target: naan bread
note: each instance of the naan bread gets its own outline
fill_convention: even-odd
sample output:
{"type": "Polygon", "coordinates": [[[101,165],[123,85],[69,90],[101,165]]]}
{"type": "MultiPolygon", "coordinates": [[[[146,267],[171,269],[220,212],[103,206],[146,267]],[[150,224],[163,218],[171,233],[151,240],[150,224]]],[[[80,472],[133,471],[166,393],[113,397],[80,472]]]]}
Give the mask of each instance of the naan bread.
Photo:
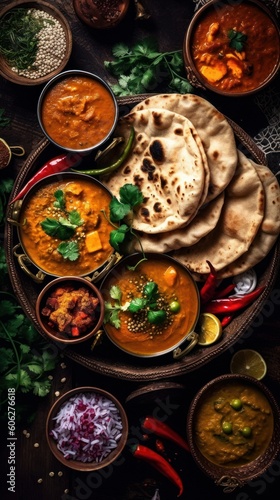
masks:
{"type": "Polygon", "coordinates": [[[223,114],[222,114],[210,103],[204,99],[194,94],[161,94],[150,97],[136,105],[133,109],[133,111],[143,110],[157,108],[165,109],[179,114],[187,118],[192,122],[200,137],[205,151],[208,164],[210,171],[210,182],[207,197],[205,201],[206,203],[218,196],[226,187],[234,174],[237,164],[238,159],[235,138],[232,128],[223,114]]]}
{"type": "Polygon", "coordinates": [[[228,186],[225,191],[225,200],[219,221],[213,230],[196,244],[190,247],[177,250],[173,253],[174,257],[195,273],[202,274],[209,274],[209,268],[206,260],[209,260],[217,270],[221,270],[236,260],[247,251],[252,243],[263,220],[264,214],[264,191],[262,183],[253,164],[246,157],[242,152],[238,151],[238,163],[235,175],[228,186]]]}
{"type": "Polygon", "coordinates": [[[260,178],[263,185],[265,196],[265,202],[264,217],[261,225],[252,243],[247,251],[240,257],[219,272],[219,277],[222,278],[239,274],[251,268],[260,262],[268,253],[275,243],[280,232],[280,190],[278,182],[275,176],[267,166],[259,165],[250,160],[252,164],[255,168],[260,178]]]}
{"type": "Polygon", "coordinates": [[[113,195],[118,196],[120,187],[128,183],[138,186],[144,197],[144,201],[135,211],[133,222],[133,229],[147,233],[160,233],[172,230],[187,224],[194,217],[202,201],[205,188],[205,170],[197,132],[192,124],[187,118],[167,110],[148,109],[133,112],[120,119],[116,134],[128,137],[131,125],[135,130],[135,144],[128,160],[118,169],[109,176],[102,178],[103,184],[111,191],[113,195]]]}
{"type": "MultiPolygon", "coordinates": [[[[192,221],[185,227],[180,228],[167,232],[159,234],[150,234],[140,233],[139,235],[142,247],[145,252],[152,252],[167,253],[173,250],[193,245],[197,243],[200,239],[208,234],[216,225],[220,216],[224,201],[224,193],[222,193],[217,197],[201,209],[199,211],[192,221]]],[[[140,243],[135,239],[131,244],[130,251],[141,251],[140,243]]]]}

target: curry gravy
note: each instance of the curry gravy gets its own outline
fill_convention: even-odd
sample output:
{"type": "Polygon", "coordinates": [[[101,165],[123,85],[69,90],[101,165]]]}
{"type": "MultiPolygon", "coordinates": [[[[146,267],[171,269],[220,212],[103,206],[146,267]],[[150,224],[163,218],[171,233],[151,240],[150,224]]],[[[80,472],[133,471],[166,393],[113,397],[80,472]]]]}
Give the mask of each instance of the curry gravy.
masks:
{"type": "Polygon", "coordinates": [[[252,461],[263,453],[269,445],[273,432],[274,422],[272,409],[266,397],[258,388],[238,382],[224,384],[226,385],[208,394],[196,411],[195,428],[195,437],[197,445],[202,454],[213,463],[225,466],[234,467],[242,465],[252,461]],[[242,404],[242,409],[236,410],[230,406],[231,401],[237,398],[241,400],[242,404]],[[222,427],[224,422],[228,423],[232,425],[232,432],[228,434],[224,432],[222,427]],[[242,430],[249,427],[252,433],[247,437],[242,435],[242,430]]]}
{"type": "Polygon", "coordinates": [[[111,194],[100,185],[86,178],[77,180],[73,175],[73,181],[69,177],[65,180],[53,182],[43,186],[27,198],[21,210],[19,235],[23,248],[32,262],[45,272],[57,276],[82,276],[95,270],[106,262],[113,250],[109,242],[110,233],[113,228],[100,210],[104,210],[108,215],[111,194]],[[76,228],[75,233],[68,241],[73,241],[78,243],[79,254],[78,258],[72,261],[60,254],[57,249],[61,242],[58,238],[48,235],[43,229],[41,223],[48,218],[58,220],[66,217],[66,212],[70,212],[76,210],[82,220],[82,224],[76,228]],[[54,207],[55,198],[54,193],[60,189],[65,195],[65,208],[63,212],[54,207]]]}
{"type": "Polygon", "coordinates": [[[169,350],[178,344],[194,329],[198,315],[199,303],[197,289],[190,275],[178,264],[165,259],[150,257],[137,266],[135,271],[129,270],[126,265],[118,266],[117,271],[112,272],[102,285],[101,291],[106,301],[113,301],[110,297],[110,288],[116,284],[120,289],[122,294],[121,303],[124,304],[134,298],[141,297],[141,290],[146,283],[153,281],[158,285],[158,290],[162,300],[162,307],[166,309],[168,317],[164,323],[159,325],[148,324],[140,314],[138,318],[127,310],[119,312],[120,325],[118,329],[107,322],[105,328],[111,340],[122,349],[131,354],[142,356],[152,356],[169,350]],[[175,300],[180,304],[180,310],[175,313],[169,313],[167,305],[175,300]],[[175,270],[171,281],[166,277],[171,269],[175,270]]]}

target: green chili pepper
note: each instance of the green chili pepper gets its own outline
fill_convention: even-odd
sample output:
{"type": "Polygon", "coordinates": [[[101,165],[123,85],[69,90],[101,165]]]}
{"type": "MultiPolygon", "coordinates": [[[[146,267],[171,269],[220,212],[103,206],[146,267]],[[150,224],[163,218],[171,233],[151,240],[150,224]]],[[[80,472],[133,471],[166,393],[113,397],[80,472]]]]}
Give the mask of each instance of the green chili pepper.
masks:
{"type": "Polygon", "coordinates": [[[125,145],[121,155],[114,163],[106,167],[102,168],[98,168],[87,170],[79,170],[71,169],[72,171],[81,173],[89,175],[96,176],[108,174],[112,172],[116,169],[121,166],[121,165],[125,160],[128,156],[132,148],[133,143],[135,135],[135,131],[133,127],[132,126],[129,137],[126,144],[125,145]]]}

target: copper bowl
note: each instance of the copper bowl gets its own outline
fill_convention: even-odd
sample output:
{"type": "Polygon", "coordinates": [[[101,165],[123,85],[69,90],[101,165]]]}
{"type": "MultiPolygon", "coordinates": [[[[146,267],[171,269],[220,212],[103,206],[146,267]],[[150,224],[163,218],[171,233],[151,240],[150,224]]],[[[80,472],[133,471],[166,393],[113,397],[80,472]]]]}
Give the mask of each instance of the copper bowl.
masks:
{"type": "MultiPolygon", "coordinates": [[[[183,54],[185,67],[190,83],[195,87],[205,90],[209,90],[220,95],[231,97],[238,97],[251,95],[261,90],[271,83],[278,73],[280,68],[280,55],[278,51],[278,57],[272,70],[267,76],[258,86],[248,90],[238,90],[238,86],[236,89],[228,90],[219,88],[205,78],[197,68],[193,58],[193,38],[196,28],[206,15],[216,10],[218,13],[221,8],[229,6],[231,9],[238,8],[240,2],[233,3],[228,0],[211,0],[204,4],[194,15],[189,25],[185,35],[183,46],[183,54]]],[[[246,0],[245,3],[252,4],[261,10],[265,14],[267,15],[272,22],[278,35],[278,47],[280,43],[280,32],[279,25],[273,13],[264,3],[257,0],[246,0]]]]}
{"type": "MultiPolygon", "coordinates": [[[[218,377],[208,383],[198,391],[190,406],[187,418],[187,432],[188,440],[191,452],[194,459],[203,472],[213,480],[218,485],[224,488],[224,492],[229,492],[238,487],[242,487],[247,483],[263,474],[272,464],[279,452],[280,448],[280,417],[279,408],[273,396],[268,388],[261,382],[249,376],[236,374],[227,374],[218,377]],[[213,393],[215,391],[227,388],[236,383],[241,385],[246,388],[257,389],[266,399],[271,411],[273,426],[271,439],[266,443],[267,447],[255,458],[242,465],[217,465],[217,452],[212,460],[206,457],[206,453],[203,454],[197,442],[197,427],[198,417],[202,406],[213,393]]],[[[222,419],[224,414],[222,414],[217,418],[222,419]]],[[[227,413],[227,419],[231,418],[229,413],[227,413]]],[[[254,437],[254,427],[252,427],[252,434],[254,437]]],[[[233,431],[235,438],[235,432],[239,431],[233,431]]]]}
{"type": "Polygon", "coordinates": [[[73,0],[73,4],[75,12],[79,19],[89,27],[99,30],[107,30],[116,27],[125,17],[131,0],[120,0],[111,5],[99,0],[98,1],[90,0],[73,0]]]}
{"type": "Polygon", "coordinates": [[[99,388],[87,386],[72,389],[55,401],[48,414],[46,422],[46,435],[48,444],[51,451],[56,458],[60,462],[65,466],[75,470],[87,472],[96,471],[109,466],[111,464],[120,456],[126,444],[128,435],[128,422],[125,410],[116,397],[104,390],[99,388]],[[117,445],[103,460],[99,461],[92,460],[92,461],[85,462],[73,459],[67,459],[57,446],[57,442],[51,434],[55,424],[54,419],[58,413],[62,405],[72,398],[80,394],[97,395],[112,402],[115,407],[117,408],[120,419],[122,425],[121,436],[117,443],[117,445]]]}
{"type": "Polygon", "coordinates": [[[72,33],[68,21],[58,8],[48,2],[40,1],[15,0],[2,9],[0,13],[0,22],[3,21],[4,16],[13,9],[18,8],[24,8],[29,9],[33,8],[45,12],[50,15],[59,22],[64,33],[66,46],[64,54],[56,68],[52,70],[48,73],[42,76],[32,78],[28,76],[21,75],[14,71],[9,64],[4,56],[0,53],[0,74],[6,79],[14,83],[21,85],[31,86],[44,84],[60,72],[63,71],[70,58],[72,50],[72,33]]]}
{"type": "MultiPolygon", "coordinates": [[[[52,340],[63,344],[72,345],[91,339],[95,335],[97,335],[102,325],[104,317],[104,301],[102,295],[96,286],[85,278],[68,276],[58,278],[48,283],[39,294],[36,301],[35,310],[36,316],[40,327],[47,337],[48,337],[52,340]],[[91,326],[87,327],[85,331],[77,336],[73,336],[63,331],[59,331],[50,321],[48,316],[44,315],[42,312],[46,306],[47,300],[56,289],[61,288],[66,288],[69,287],[73,288],[73,290],[77,290],[81,288],[85,288],[93,298],[98,299],[98,303],[94,312],[93,324],[91,326]]],[[[73,308],[68,311],[73,313],[73,308]]]]}

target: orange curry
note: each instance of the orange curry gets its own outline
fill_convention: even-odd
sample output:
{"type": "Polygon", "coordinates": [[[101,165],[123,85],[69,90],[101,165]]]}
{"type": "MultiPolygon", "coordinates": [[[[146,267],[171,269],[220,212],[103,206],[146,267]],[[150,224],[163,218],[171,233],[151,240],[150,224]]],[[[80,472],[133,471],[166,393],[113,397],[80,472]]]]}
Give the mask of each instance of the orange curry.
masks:
{"type": "Polygon", "coordinates": [[[112,226],[107,220],[102,210],[109,214],[110,193],[101,185],[85,175],[83,179],[72,176],[56,182],[52,179],[27,197],[21,210],[19,233],[22,245],[30,260],[44,272],[57,276],[83,276],[102,266],[108,259],[113,250],[109,242],[112,226]]]}
{"type": "Polygon", "coordinates": [[[205,12],[204,16],[194,29],[192,40],[192,50],[193,60],[196,68],[208,84],[220,90],[235,93],[253,90],[263,84],[275,69],[280,57],[280,42],[278,30],[268,15],[262,11],[259,7],[248,2],[241,2],[236,5],[230,5],[218,4],[205,12]]]}
{"type": "Polygon", "coordinates": [[[61,146],[67,148],[74,150],[81,150],[90,148],[102,142],[110,133],[113,127],[116,115],[116,107],[112,96],[107,88],[100,82],[89,77],[81,76],[73,76],[65,79],[52,86],[45,96],[42,105],[42,123],[46,132],[52,140],[61,146]]]}

